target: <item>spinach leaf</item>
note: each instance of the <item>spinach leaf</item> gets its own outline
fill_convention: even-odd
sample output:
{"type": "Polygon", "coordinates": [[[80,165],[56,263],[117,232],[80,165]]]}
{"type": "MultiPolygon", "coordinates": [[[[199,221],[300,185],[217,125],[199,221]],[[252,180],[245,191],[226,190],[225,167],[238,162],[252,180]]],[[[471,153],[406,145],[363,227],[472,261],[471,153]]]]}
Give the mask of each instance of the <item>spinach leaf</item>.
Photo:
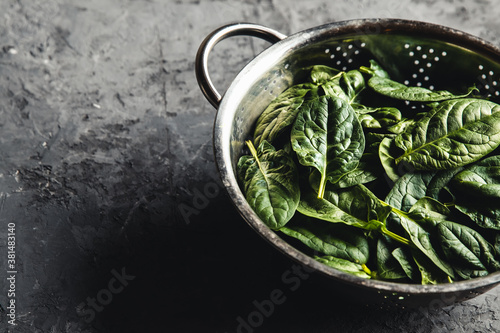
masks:
{"type": "Polygon", "coordinates": [[[251,156],[246,155],[241,157],[237,165],[239,179],[245,193],[246,199],[251,207],[264,223],[272,229],[278,229],[282,227],[291,219],[295,212],[300,199],[300,194],[298,172],[295,164],[289,155],[283,150],[276,151],[272,145],[265,141],[256,149],[250,141],[246,141],[251,152],[251,156]]]}
{"type": "Polygon", "coordinates": [[[398,134],[402,133],[408,129],[409,127],[414,125],[415,121],[415,119],[402,118],[400,121],[393,125],[388,127],[387,130],[391,133],[398,134]]]}
{"type": "Polygon", "coordinates": [[[388,78],[375,75],[368,80],[368,86],[378,93],[395,99],[420,102],[433,102],[446,100],[467,97],[472,91],[471,89],[467,94],[460,95],[455,95],[450,92],[445,90],[439,91],[435,91],[420,87],[411,87],[388,78]]]}
{"type": "Polygon", "coordinates": [[[421,252],[412,249],[413,258],[418,267],[420,274],[420,280],[422,285],[437,284],[441,283],[452,282],[452,278],[440,269],[426,256],[421,252]]]}
{"type": "Polygon", "coordinates": [[[472,268],[465,266],[459,263],[454,263],[454,269],[458,276],[459,276],[463,279],[470,279],[479,277],[483,277],[489,274],[490,274],[487,269],[472,268]]]}
{"type": "Polygon", "coordinates": [[[399,134],[394,140],[394,144],[405,152],[397,156],[391,155],[395,160],[395,164],[407,163],[417,170],[432,170],[449,169],[465,165],[476,161],[493,151],[500,143],[500,105],[489,101],[469,98],[444,101],[411,126],[411,131],[399,134]]]}
{"type": "Polygon", "coordinates": [[[314,83],[318,85],[321,85],[326,83],[332,80],[333,79],[340,77],[341,73],[343,73],[339,70],[325,65],[315,65],[310,68],[310,80],[314,83]]]}
{"type": "Polygon", "coordinates": [[[372,132],[368,131],[370,132],[365,133],[366,144],[365,145],[365,152],[374,154],[378,156],[379,151],[379,147],[383,139],[388,138],[388,139],[392,139],[396,136],[395,134],[387,133],[378,133],[372,132]]]}
{"type": "Polygon", "coordinates": [[[395,208],[408,212],[417,202],[419,200],[426,196],[435,199],[439,199],[441,190],[446,187],[452,178],[460,169],[452,169],[448,170],[423,172],[413,172],[407,173],[402,176],[396,181],[386,197],[385,202],[395,208]]]}
{"type": "Polygon", "coordinates": [[[254,134],[254,145],[259,146],[262,141],[266,140],[271,143],[281,134],[285,131],[287,127],[291,126],[295,120],[297,114],[300,107],[304,102],[304,101],[317,95],[317,86],[310,83],[306,83],[293,86],[286,90],[270,103],[270,104],[259,117],[256,122],[254,134]]]}
{"type": "Polygon", "coordinates": [[[304,215],[333,223],[341,223],[370,231],[375,230],[397,241],[406,245],[410,244],[409,240],[394,233],[386,228],[385,222],[392,208],[379,200],[376,196],[363,185],[358,185],[334,191],[326,191],[323,199],[317,198],[313,193],[307,192],[303,194],[296,210],[304,215]]]}
{"type": "Polygon", "coordinates": [[[343,259],[338,258],[331,256],[322,256],[324,257],[315,256],[314,258],[318,261],[330,267],[334,268],[343,272],[349,273],[362,278],[370,279],[371,275],[367,271],[366,265],[354,263],[350,261],[343,259]]]}
{"type": "Polygon", "coordinates": [[[301,108],[293,125],[291,133],[292,148],[297,154],[298,160],[302,165],[316,168],[322,176],[318,193],[319,198],[323,197],[327,180],[335,184],[346,173],[356,168],[364,150],[365,140],[362,128],[354,112],[348,103],[341,99],[323,96],[304,104],[301,108]]]}
{"type": "Polygon", "coordinates": [[[360,72],[368,74],[384,78],[389,78],[389,75],[387,71],[382,68],[382,66],[374,60],[369,60],[370,64],[370,67],[362,66],[360,68],[360,72]]]}
{"type": "Polygon", "coordinates": [[[328,96],[340,98],[345,99],[343,100],[348,101],[351,99],[341,85],[340,81],[343,76],[345,72],[323,65],[316,65],[311,67],[310,74],[310,81],[318,87],[318,96],[328,96]]]}
{"type": "Polygon", "coordinates": [[[417,201],[411,208],[408,215],[426,230],[432,230],[439,222],[446,220],[450,216],[451,212],[449,208],[445,205],[439,201],[429,197],[423,197],[417,201]]]}
{"type": "Polygon", "coordinates": [[[342,87],[341,88],[340,82],[342,75],[343,74],[339,74],[339,76],[327,82],[326,82],[319,86],[320,95],[323,96],[328,96],[332,98],[338,98],[343,100],[348,104],[350,104],[351,98],[342,87]]]}
{"type": "Polygon", "coordinates": [[[383,224],[391,210],[391,209],[378,199],[378,197],[365,186],[361,184],[347,188],[335,190],[328,189],[325,193],[324,199],[346,212],[355,216],[364,221],[368,222],[369,227],[364,228],[370,230],[371,224],[370,226],[371,221],[378,221],[383,224]]]}
{"type": "MultiPolygon", "coordinates": [[[[380,168],[373,167],[378,164],[377,156],[365,152],[361,158],[356,168],[346,173],[334,184],[330,183],[326,184],[326,188],[332,190],[350,187],[356,185],[369,183],[377,179],[381,174],[380,168]]],[[[318,190],[320,185],[321,175],[316,169],[312,171],[309,179],[311,184],[314,189],[318,190]]]]}
{"type": "Polygon", "coordinates": [[[428,185],[436,173],[424,172],[420,172],[418,173],[407,173],[399,178],[394,184],[392,188],[386,197],[385,202],[395,208],[406,212],[420,199],[426,195],[428,187],[428,185]]]}
{"type": "Polygon", "coordinates": [[[430,235],[423,227],[416,222],[416,220],[409,215],[396,210],[392,210],[399,216],[401,226],[405,229],[412,243],[419,250],[429,259],[441,270],[449,276],[453,278],[454,274],[453,270],[449,263],[442,259],[432,243],[430,235]]]}
{"type": "Polygon", "coordinates": [[[297,210],[304,215],[330,222],[337,223],[341,223],[363,229],[374,229],[378,226],[369,223],[372,212],[371,201],[367,202],[364,200],[366,197],[357,185],[354,187],[340,190],[336,192],[327,192],[329,200],[317,198],[314,193],[308,192],[302,194],[297,210]]]}
{"type": "Polygon", "coordinates": [[[462,192],[475,197],[480,197],[483,199],[490,199],[496,201],[496,203],[500,203],[500,155],[495,155],[482,160],[468,167],[464,170],[452,178],[452,186],[462,192]]]}
{"type": "Polygon", "coordinates": [[[467,198],[462,198],[462,200],[456,203],[455,206],[459,211],[466,215],[479,226],[489,229],[500,230],[500,207],[491,205],[491,202],[478,202],[475,197],[467,201],[467,198]]]}
{"type": "Polygon", "coordinates": [[[405,273],[407,277],[413,281],[421,282],[421,275],[418,266],[413,258],[410,248],[398,247],[392,251],[392,255],[398,262],[405,273]]]}
{"type": "Polygon", "coordinates": [[[352,104],[353,108],[357,115],[363,127],[369,129],[382,129],[388,128],[397,124],[401,121],[401,112],[397,108],[391,107],[379,107],[375,108],[371,107],[367,107],[363,105],[357,104],[352,104]]]}
{"type": "Polygon", "coordinates": [[[405,169],[406,165],[402,163],[398,166],[396,164],[396,160],[393,156],[396,154],[393,150],[398,150],[394,143],[394,139],[389,137],[385,137],[381,142],[379,146],[379,158],[382,165],[385,171],[386,175],[392,182],[396,182],[402,175],[406,173],[405,169]]]}
{"type": "Polygon", "coordinates": [[[327,255],[351,261],[351,262],[361,264],[367,264],[369,257],[369,246],[368,241],[362,232],[358,229],[353,228],[340,224],[335,224],[319,221],[309,220],[307,224],[298,225],[289,223],[288,225],[280,229],[284,234],[297,239],[313,250],[327,255]]]}
{"type": "Polygon", "coordinates": [[[407,277],[407,275],[398,261],[393,255],[388,243],[384,240],[383,236],[378,239],[376,252],[377,256],[377,278],[387,280],[399,280],[403,279],[407,277]]]}
{"type": "Polygon", "coordinates": [[[461,224],[449,221],[443,221],[437,225],[438,234],[440,238],[443,251],[448,260],[458,263],[462,269],[456,271],[462,278],[466,279],[479,276],[483,276],[491,272],[500,271],[500,263],[495,259],[496,253],[495,248],[483,238],[480,233],[468,227],[461,224]]]}
{"type": "Polygon", "coordinates": [[[352,70],[348,72],[340,71],[326,66],[321,65],[317,66],[313,66],[310,74],[312,82],[318,85],[319,89],[322,93],[319,94],[343,99],[350,104],[354,102],[359,94],[365,87],[365,83],[363,75],[358,70],[352,70]]]}
{"type": "Polygon", "coordinates": [[[336,184],[332,184],[332,188],[345,188],[360,184],[365,184],[377,179],[378,175],[378,170],[374,168],[370,163],[374,160],[369,158],[362,158],[365,156],[364,154],[356,168],[350,171],[342,176],[336,184]]]}
{"type": "Polygon", "coordinates": [[[254,134],[254,142],[257,147],[264,139],[273,144],[275,139],[283,133],[288,127],[292,125],[300,108],[305,101],[314,99],[321,95],[327,95],[342,98],[351,103],[359,93],[364,89],[365,85],[364,79],[360,72],[353,70],[346,73],[330,67],[321,65],[317,65],[310,68],[310,75],[311,83],[296,84],[287,89],[276,98],[270,104],[259,117],[256,122],[254,134]]]}
{"type": "Polygon", "coordinates": [[[340,87],[341,87],[348,97],[348,101],[351,105],[355,102],[358,96],[365,87],[365,81],[363,76],[358,70],[352,70],[347,72],[343,72],[339,82],[340,87]]]}
{"type": "Polygon", "coordinates": [[[496,155],[482,160],[469,166],[453,178],[450,184],[452,193],[456,196],[456,208],[468,216],[481,227],[491,229],[500,230],[500,156],[496,155]]]}

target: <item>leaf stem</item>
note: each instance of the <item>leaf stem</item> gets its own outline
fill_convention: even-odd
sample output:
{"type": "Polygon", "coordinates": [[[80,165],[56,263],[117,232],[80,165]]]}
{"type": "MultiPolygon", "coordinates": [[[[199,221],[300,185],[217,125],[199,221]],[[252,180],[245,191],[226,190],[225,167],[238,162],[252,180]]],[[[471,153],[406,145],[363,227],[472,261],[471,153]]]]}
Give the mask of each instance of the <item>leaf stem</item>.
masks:
{"type": "MultiPolygon", "coordinates": [[[[409,246],[414,246],[414,244],[410,240],[395,233],[391,231],[386,228],[385,224],[383,224],[380,229],[382,233],[386,235],[399,242],[409,246]]],[[[379,199],[379,201],[383,206],[387,206],[391,208],[391,211],[400,216],[402,215],[406,215],[406,213],[398,209],[393,207],[382,200],[379,199]]]]}
{"type": "Polygon", "coordinates": [[[375,74],[375,71],[372,69],[365,66],[361,66],[359,69],[360,72],[367,74],[371,74],[371,75],[375,74]]]}
{"type": "Polygon", "coordinates": [[[318,191],[318,195],[317,198],[319,199],[323,199],[326,187],[326,172],[323,172],[321,178],[318,191]]]}
{"type": "Polygon", "coordinates": [[[369,227],[364,229],[369,230],[376,230],[389,237],[401,243],[409,246],[413,246],[413,243],[409,240],[387,229],[386,224],[378,220],[370,220],[368,226],[369,227]]]}
{"type": "Polygon", "coordinates": [[[247,145],[252,155],[256,160],[257,158],[257,152],[255,147],[252,142],[253,141],[248,140],[244,142],[247,144],[247,145]]]}
{"type": "Polygon", "coordinates": [[[408,246],[412,246],[413,245],[411,241],[406,238],[399,235],[387,229],[385,225],[381,227],[380,231],[384,234],[393,239],[399,242],[408,246]]]}
{"type": "Polygon", "coordinates": [[[365,265],[367,264],[362,264],[361,266],[364,272],[371,276],[372,276],[372,271],[365,265]]]}
{"type": "Polygon", "coordinates": [[[341,71],[335,75],[328,80],[331,81],[337,78],[342,76],[345,72],[343,71],[341,71]]]}
{"type": "Polygon", "coordinates": [[[247,145],[252,155],[256,161],[258,166],[259,166],[259,170],[262,170],[260,162],[257,151],[254,145],[253,145],[252,141],[248,140],[244,142],[247,144],[247,145]]]}
{"type": "Polygon", "coordinates": [[[392,212],[396,213],[398,215],[406,215],[406,213],[405,212],[393,207],[385,202],[385,201],[379,199],[379,201],[383,206],[390,207],[392,212]]]}

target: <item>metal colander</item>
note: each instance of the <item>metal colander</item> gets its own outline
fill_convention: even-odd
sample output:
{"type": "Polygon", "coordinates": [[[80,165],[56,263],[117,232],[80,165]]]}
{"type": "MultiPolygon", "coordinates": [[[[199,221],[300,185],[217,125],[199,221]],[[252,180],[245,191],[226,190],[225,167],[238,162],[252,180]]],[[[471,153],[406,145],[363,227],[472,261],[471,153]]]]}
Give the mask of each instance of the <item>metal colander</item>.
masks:
{"type": "MultiPolygon", "coordinates": [[[[201,90],[212,105],[218,109],[214,126],[214,152],[222,181],[235,207],[252,228],[278,249],[294,260],[326,277],[331,286],[342,286],[334,289],[348,292],[351,300],[359,292],[365,302],[371,299],[379,304],[418,305],[433,303],[444,305],[473,297],[500,283],[500,273],[491,274],[487,277],[447,284],[423,286],[362,279],[325,266],[291,246],[265,225],[248,205],[238,185],[236,177],[236,164],[242,153],[245,140],[251,137],[256,119],[273,99],[290,86],[304,80],[301,68],[321,64],[343,70],[357,69],[361,66],[369,66],[369,60],[373,59],[383,65],[393,79],[406,84],[438,90],[448,90],[455,93],[465,93],[470,86],[475,86],[481,95],[498,103],[500,99],[500,50],[482,39],[448,27],[422,22],[392,19],[364,19],[337,22],[313,28],[288,36],[263,26],[244,23],[232,24],[219,28],[206,37],[199,49],[196,61],[196,73],[201,90]],[[208,57],[213,47],[221,40],[234,35],[248,35],[266,39],[273,44],[247,64],[236,77],[222,97],[212,83],[208,70],[208,57]]],[[[418,107],[407,102],[410,108],[418,107]]]]}

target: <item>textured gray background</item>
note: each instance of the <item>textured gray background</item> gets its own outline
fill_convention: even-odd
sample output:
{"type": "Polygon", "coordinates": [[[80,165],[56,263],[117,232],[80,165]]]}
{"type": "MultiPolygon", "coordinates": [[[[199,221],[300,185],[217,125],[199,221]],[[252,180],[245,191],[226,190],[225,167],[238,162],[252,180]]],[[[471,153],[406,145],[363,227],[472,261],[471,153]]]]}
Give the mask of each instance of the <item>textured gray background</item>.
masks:
{"type": "MultiPolygon", "coordinates": [[[[256,309],[255,301],[265,301],[276,288],[284,292],[284,301],[251,332],[500,332],[500,288],[469,301],[442,309],[429,308],[388,310],[372,306],[337,305],[335,298],[304,278],[296,291],[289,290],[282,277],[292,265],[245,225],[220,189],[212,152],[212,127],[215,111],[200,93],[194,74],[194,57],[201,40],[214,29],[229,22],[244,21],[263,24],[287,34],[337,20],[371,17],[392,17],[422,20],[458,28],[500,45],[500,8],[495,1],[420,0],[298,1],[273,0],[223,1],[99,0],[80,1],[44,0],[0,0],[0,282],[0,303],[4,308],[7,300],[6,265],[6,234],[9,221],[17,224],[16,328],[8,325],[5,313],[1,314],[0,332],[237,332],[240,318],[248,319],[256,309]],[[90,318],[88,299],[105,295],[116,272],[130,275],[127,285],[90,318]],[[198,213],[184,219],[179,207],[197,207],[198,213]],[[204,201],[196,194],[210,189],[210,198],[204,201]]],[[[220,43],[210,59],[212,78],[222,91],[240,69],[267,44],[248,38],[236,38],[220,43]]]]}

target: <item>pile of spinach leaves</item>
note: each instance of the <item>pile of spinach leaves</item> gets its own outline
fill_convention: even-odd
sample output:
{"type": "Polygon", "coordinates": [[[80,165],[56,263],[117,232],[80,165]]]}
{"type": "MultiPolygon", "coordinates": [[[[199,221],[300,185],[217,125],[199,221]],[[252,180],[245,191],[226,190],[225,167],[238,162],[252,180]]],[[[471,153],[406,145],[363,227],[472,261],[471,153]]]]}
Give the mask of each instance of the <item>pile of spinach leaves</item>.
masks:
{"type": "Polygon", "coordinates": [[[473,94],[475,89],[458,95],[445,90],[439,91],[405,85],[391,79],[386,71],[375,61],[370,61],[370,66],[346,72],[322,65],[306,68],[307,80],[284,91],[266,108],[256,122],[253,138],[247,141],[249,153],[240,158],[237,169],[239,181],[247,200],[256,213],[271,229],[281,232],[293,244],[326,265],[365,278],[424,284],[445,283],[478,277],[500,270],[500,131],[500,105],[473,94]]]}

